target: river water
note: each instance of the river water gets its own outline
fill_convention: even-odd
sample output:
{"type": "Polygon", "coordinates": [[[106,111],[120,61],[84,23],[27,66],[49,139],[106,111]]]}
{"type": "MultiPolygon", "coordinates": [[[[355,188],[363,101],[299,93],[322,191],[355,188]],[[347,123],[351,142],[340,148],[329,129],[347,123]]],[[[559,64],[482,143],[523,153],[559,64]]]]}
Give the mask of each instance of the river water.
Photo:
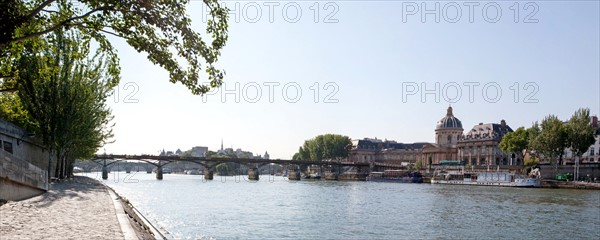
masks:
{"type": "MultiPolygon", "coordinates": [[[[216,177],[211,181],[206,181],[200,176],[165,174],[162,181],[155,180],[155,174],[114,172],[104,182],[133,203],[135,207],[169,238],[180,239],[395,239],[421,238],[434,239],[463,238],[487,239],[491,238],[576,239],[600,239],[600,191],[556,189],[531,189],[476,186],[464,186],[311,180],[289,181],[285,178],[262,175],[260,181],[248,181],[243,177],[216,177]]],[[[101,179],[99,173],[86,173],[90,177],[101,179]]]]}

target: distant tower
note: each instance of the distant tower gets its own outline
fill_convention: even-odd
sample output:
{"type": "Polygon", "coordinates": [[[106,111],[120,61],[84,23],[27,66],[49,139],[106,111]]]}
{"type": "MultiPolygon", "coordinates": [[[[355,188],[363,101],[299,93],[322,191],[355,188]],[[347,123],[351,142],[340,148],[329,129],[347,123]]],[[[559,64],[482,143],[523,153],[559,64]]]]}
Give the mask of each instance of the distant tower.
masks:
{"type": "Polygon", "coordinates": [[[264,155],[264,159],[268,159],[266,160],[270,159],[270,157],[267,151],[266,151],[264,155]]]}
{"type": "Polygon", "coordinates": [[[223,140],[222,138],[221,145],[221,149],[219,150],[223,151],[223,140]]]}

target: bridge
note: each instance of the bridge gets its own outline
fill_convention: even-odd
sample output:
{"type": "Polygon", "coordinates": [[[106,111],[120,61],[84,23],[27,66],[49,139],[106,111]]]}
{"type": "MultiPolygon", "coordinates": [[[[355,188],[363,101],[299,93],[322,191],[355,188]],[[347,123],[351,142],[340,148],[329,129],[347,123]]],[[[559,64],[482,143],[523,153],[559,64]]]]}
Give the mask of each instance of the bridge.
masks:
{"type": "MultiPolygon", "coordinates": [[[[372,171],[383,169],[400,169],[404,166],[390,164],[358,162],[336,161],[289,160],[275,159],[226,158],[189,157],[169,156],[143,155],[95,155],[91,160],[102,166],[102,179],[108,179],[108,166],[120,162],[130,162],[134,161],[148,163],[156,168],[156,179],[163,180],[163,168],[165,165],[182,162],[187,163],[194,163],[204,167],[204,179],[212,181],[214,172],[216,166],[223,163],[236,163],[248,167],[248,180],[259,180],[259,167],[270,164],[287,165],[288,179],[293,180],[301,180],[301,169],[305,169],[308,166],[319,166],[319,171],[324,173],[325,180],[337,180],[342,172],[342,168],[347,167],[353,167],[356,171],[352,173],[358,180],[363,179],[372,171]]],[[[145,168],[147,172],[151,173],[152,169],[145,168]]],[[[126,171],[130,171],[131,168],[125,167],[126,171]]]]}

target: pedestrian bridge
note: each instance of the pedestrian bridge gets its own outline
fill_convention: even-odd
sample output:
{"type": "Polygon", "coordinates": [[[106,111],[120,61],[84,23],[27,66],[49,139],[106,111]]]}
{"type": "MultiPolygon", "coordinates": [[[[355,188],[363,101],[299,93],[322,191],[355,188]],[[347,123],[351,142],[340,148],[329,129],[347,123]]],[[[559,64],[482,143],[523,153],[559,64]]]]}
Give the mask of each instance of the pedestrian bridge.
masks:
{"type": "MultiPolygon", "coordinates": [[[[140,162],[144,162],[156,167],[156,179],[163,180],[163,167],[169,164],[182,162],[193,163],[200,165],[204,168],[204,178],[208,180],[212,180],[214,171],[216,166],[223,163],[237,163],[248,167],[248,180],[259,180],[259,167],[271,164],[275,164],[287,166],[288,178],[291,180],[300,180],[301,170],[307,166],[318,166],[326,179],[333,180],[337,180],[344,167],[354,167],[356,174],[367,176],[371,171],[379,170],[383,168],[388,169],[399,169],[404,166],[388,164],[378,163],[338,161],[289,160],[275,159],[226,158],[188,157],[170,156],[142,155],[96,155],[91,159],[102,166],[102,179],[108,179],[108,166],[113,164],[126,162],[131,163],[140,162]]],[[[149,174],[153,169],[146,169],[149,174]]]]}

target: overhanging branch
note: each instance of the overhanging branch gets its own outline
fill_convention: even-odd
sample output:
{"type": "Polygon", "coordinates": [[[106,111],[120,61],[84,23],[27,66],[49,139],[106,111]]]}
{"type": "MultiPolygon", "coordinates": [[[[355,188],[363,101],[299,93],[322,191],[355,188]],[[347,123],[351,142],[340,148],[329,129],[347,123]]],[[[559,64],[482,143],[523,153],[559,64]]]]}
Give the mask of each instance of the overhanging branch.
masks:
{"type": "Polygon", "coordinates": [[[22,41],[26,40],[46,34],[57,30],[62,27],[66,26],[71,25],[71,22],[82,19],[86,18],[92,14],[96,12],[111,9],[108,7],[100,7],[80,16],[70,18],[63,21],[58,24],[51,27],[45,30],[27,35],[22,37],[16,38],[14,38],[3,44],[0,47],[1,48],[5,45],[14,42],[22,41]]]}
{"type": "Polygon", "coordinates": [[[38,7],[33,10],[27,15],[26,20],[30,20],[32,18],[40,12],[47,6],[51,4],[51,3],[55,1],[56,0],[46,0],[45,2],[41,3],[38,7]]]}
{"type": "Polygon", "coordinates": [[[13,92],[19,89],[17,87],[13,87],[11,88],[0,89],[0,92],[13,92]]]}

